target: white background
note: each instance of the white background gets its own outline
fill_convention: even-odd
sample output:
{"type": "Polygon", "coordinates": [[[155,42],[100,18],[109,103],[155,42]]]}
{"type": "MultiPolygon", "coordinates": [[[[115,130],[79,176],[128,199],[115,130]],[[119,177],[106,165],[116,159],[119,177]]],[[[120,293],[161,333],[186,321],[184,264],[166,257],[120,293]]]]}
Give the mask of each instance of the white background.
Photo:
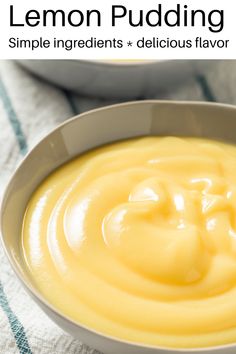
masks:
{"type": "Polygon", "coordinates": [[[66,1],[56,0],[42,0],[38,1],[32,0],[2,0],[0,3],[0,59],[88,59],[209,59],[236,59],[236,1],[208,0],[179,0],[181,7],[186,4],[189,10],[194,9],[201,9],[205,11],[207,15],[213,9],[224,10],[224,29],[218,33],[213,33],[208,30],[208,23],[205,28],[199,25],[192,27],[175,27],[173,28],[165,26],[153,28],[146,25],[142,27],[131,27],[128,22],[128,17],[119,20],[116,27],[111,27],[111,9],[112,5],[123,5],[132,10],[137,19],[139,10],[144,10],[144,13],[152,9],[157,9],[157,4],[162,3],[164,10],[176,9],[177,1],[171,0],[164,0],[160,1],[148,0],[139,1],[135,0],[85,0],[81,1],[77,0],[70,0],[66,1]],[[65,27],[60,26],[54,27],[50,26],[44,27],[40,25],[36,27],[10,27],[10,7],[11,3],[14,7],[14,22],[25,23],[24,17],[27,11],[33,9],[37,10],[42,14],[42,10],[55,9],[53,10],[62,9],[67,13],[74,9],[78,9],[84,12],[89,9],[96,9],[100,11],[102,15],[102,27],[93,26],[87,27],[83,25],[79,27],[72,27],[68,25],[65,27]],[[9,37],[17,37],[21,39],[38,39],[41,37],[52,42],[54,37],[58,39],[89,39],[94,36],[98,39],[122,39],[125,46],[121,49],[100,49],[76,48],[70,51],[63,49],[56,49],[52,46],[47,49],[37,49],[33,51],[31,49],[9,48],[9,37]],[[143,37],[150,39],[155,38],[164,39],[168,37],[171,39],[191,39],[194,44],[195,36],[214,41],[220,39],[229,40],[228,48],[224,49],[216,48],[203,49],[197,48],[185,49],[175,48],[165,49],[150,48],[141,49],[137,48],[135,42],[143,37]],[[129,39],[134,42],[133,47],[127,47],[126,43],[129,39]]]}

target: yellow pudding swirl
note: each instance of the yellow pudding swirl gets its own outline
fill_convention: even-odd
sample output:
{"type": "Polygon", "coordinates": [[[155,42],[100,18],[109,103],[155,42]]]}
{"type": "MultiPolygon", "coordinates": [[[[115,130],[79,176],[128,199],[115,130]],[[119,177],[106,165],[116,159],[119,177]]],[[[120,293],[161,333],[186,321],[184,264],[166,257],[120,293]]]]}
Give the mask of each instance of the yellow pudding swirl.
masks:
{"type": "Polygon", "coordinates": [[[236,146],[215,141],[191,138],[157,137],[145,137],[116,143],[96,149],[77,158],[58,169],[43,182],[32,196],[26,211],[22,231],[22,246],[25,263],[37,288],[56,309],[73,320],[99,332],[130,341],[152,345],[180,348],[203,347],[236,342],[236,146]]]}

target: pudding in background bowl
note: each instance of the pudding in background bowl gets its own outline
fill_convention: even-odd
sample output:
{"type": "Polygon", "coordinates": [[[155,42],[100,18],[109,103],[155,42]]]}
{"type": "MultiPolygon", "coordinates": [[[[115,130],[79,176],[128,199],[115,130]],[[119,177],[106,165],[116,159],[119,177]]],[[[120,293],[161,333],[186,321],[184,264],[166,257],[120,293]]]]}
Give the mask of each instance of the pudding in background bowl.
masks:
{"type": "Polygon", "coordinates": [[[105,353],[228,353],[235,352],[234,337],[234,259],[234,176],[235,148],[227,144],[236,142],[234,134],[236,108],[230,106],[202,103],[144,101],[113,106],[89,112],[64,123],[45,138],[31,151],[13,176],[5,194],[2,209],[2,229],[4,245],[13,267],[31,295],[50,317],[71,334],[105,353]],[[22,251],[21,231],[26,208],[23,237],[24,255],[22,251]],[[97,148],[102,145],[126,139],[126,141],[97,148]],[[78,294],[78,304],[70,297],[78,294]],[[206,139],[224,140],[224,143],[206,139]],[[46,272],[42,267],[44,257],[46,272]],[[98,324],[102,317],[104,326],[98,324]],[[44,254],[39,253],[41,249],[46,250],[44,254]],[[155,137],[137,138],[150,135],[155,137]],[[164,340],[166,333],[169,340],[164,340]],[[176,136],[166,138],[160,136],[176,136]]]}

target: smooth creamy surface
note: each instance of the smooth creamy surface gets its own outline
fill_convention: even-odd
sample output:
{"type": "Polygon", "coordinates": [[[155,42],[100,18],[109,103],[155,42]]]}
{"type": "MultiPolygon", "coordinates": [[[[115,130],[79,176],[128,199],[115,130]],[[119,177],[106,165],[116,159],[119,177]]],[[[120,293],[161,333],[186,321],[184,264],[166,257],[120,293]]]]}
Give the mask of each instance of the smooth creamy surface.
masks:
{"type": "Polygon", "coordinates": [[[88,153],[64,165],[44,181],[33,195],[26,212],[22,234],[22,246],[27,266],[38,289],[53,305],[70,318],[97,331],[134,342],[171,347],[201,347],[236,342],[236,147],[214,141],[186,138],[171,138],[146,137],[127,141],[103,147],[88,153]]]}

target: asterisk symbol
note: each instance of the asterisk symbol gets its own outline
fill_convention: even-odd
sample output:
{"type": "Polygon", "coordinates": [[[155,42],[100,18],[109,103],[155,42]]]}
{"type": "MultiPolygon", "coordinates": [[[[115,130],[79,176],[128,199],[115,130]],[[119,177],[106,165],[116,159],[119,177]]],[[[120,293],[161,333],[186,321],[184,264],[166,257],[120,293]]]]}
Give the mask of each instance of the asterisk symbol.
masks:
{"type": "Polygon", "coordinates": [[[132,47],[133,42],[129,41],[127,43],[128,47],[132,47]]]}

